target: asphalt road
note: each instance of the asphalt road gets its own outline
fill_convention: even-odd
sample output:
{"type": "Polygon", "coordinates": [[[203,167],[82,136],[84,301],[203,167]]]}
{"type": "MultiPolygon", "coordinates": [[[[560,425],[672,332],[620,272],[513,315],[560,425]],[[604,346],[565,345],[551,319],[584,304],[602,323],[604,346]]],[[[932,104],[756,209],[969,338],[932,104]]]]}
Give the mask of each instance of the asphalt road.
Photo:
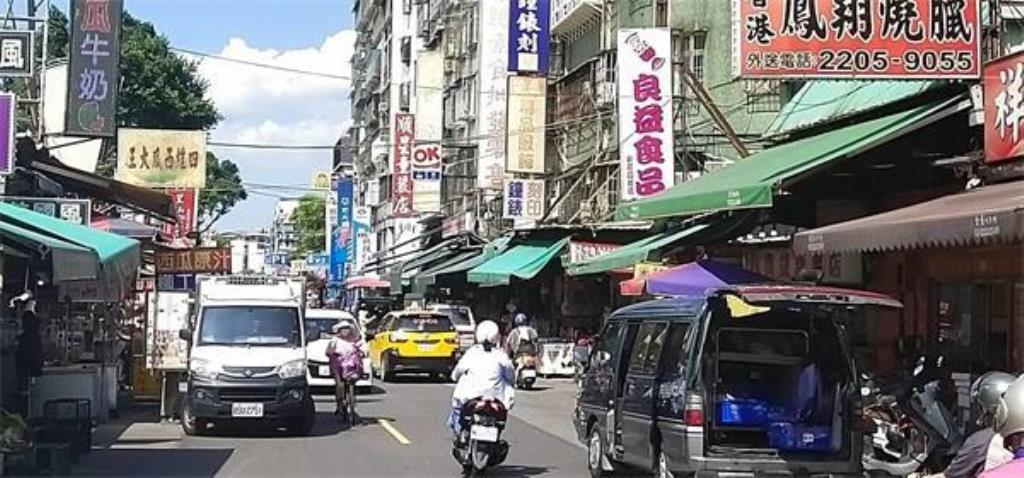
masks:
{"type": "MultiPolygon", "coordinates": [[[[451,455],[449,433],[444,423],[451,392],[451,384],[408,379],[400,383],[384,384],[378,393],[360,395],[358,409],[364,422],[350,430],[333,417],[333,400],[326,396],[318,397],[318,418],[312,437],[288,437],[273,433],[239,432],[213,437],[183,437],[176,426],[136,423],[119,432],[112,442],[86,456],[72,473],[81,476],[272,476],[276,477],[329,476],[359,477],[394,476],[426,477],[458,476],[460,470],[451,455]]],[[[586,477],[586,451],[574,440],[569,415],[572,391],[564,383],[519,393],[517,409],[513,409],[504,437],[512,444],[506,463],[487,474],[496,477],[586,477]]]]}

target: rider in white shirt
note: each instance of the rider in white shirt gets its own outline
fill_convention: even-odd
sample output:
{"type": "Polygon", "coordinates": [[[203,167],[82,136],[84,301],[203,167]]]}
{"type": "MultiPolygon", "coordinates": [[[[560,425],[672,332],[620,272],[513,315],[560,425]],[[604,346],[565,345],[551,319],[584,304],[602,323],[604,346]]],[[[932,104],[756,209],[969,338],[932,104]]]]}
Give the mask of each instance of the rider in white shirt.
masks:
{"type": "Polygon", "coordinates": [[[477,327],[475,335],[477,343],[462,356],[452,373],[452,379],[456,382],[452,399],[452,411],[448,422],[453,431],[457,431],[458,423],[457,417],[461,408],[467,401],[484,396],[494,397],[502,402],[507,409],[511,409],[514,402],[514,368],[508,357],[500,347],[500,336],[497,324],[491,321],[483,321],[477,327]]]}

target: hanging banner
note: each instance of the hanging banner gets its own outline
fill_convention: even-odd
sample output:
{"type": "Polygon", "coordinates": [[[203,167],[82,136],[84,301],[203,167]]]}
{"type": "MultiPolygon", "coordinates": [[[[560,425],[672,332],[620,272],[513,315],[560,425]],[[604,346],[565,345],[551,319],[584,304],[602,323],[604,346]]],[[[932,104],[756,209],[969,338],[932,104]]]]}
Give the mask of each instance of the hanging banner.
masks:
{"type": "Polygon", "coordinates": [[[508,70],[512,72],[528,72],[547,73],[549,66],[550,20],[550,0],[509,0],[509,26],[508,49],[509,53],[508,70]]]}
{"type": "Polygon", "coordinates": [[[439,144],[418,145],[414,148],[412,168],[413,194],[413,210],[421,213],[441,212],[441,182],[443,168],[442,166],[441,149],[439,144]]]}
{"type": "Polygon", "coordinates": [[[830,0],[791,0],[785,1],[749,0],[733,0],[736,75],[745,78],[919,78],[976,79],[981,75],[980,0],[852,0],[841,2],[830,0]]]}
{"type": "Polygon", "coordinates": [[[202,131],[186,131],[122,128],[118,131],[117,152],[117,167],[114,179],[138,186],[152,188],[204,188],[206,180],[206,133],[202,131]]]}
{"type": "Polygon", "coordinates": [[[507,148],[507,160],[506,171],[526,173],[541,174],[545,173],[545,144],[546,94],[547,82],[546,77],[509,76],[508,81],[508,118],[506,144],[507,148]]]}
{"type": "Polygon", "coordinates": [[[197,230],[197,195],[195,189],[173,189],[166,192],[171,199],[172,204],[172,208],[176,222],[173,224],[168,223],[163,226],[163,234],[169,238],[172,244],[176,244],[190,247],[194,243],[188,236],[197,230]]]}
{"type": "Polygon", "coordinates": [[[507,82],[509,3],[499,0],[479,2],[480,43],[478,48],[479,54],[479,98],[477,102],[479,123],[477,127],[479,136],[477,151],[477,187],[481,189],[500,190],[503,186],[505,171],[507,100],[507,82]]]}
{"type": "Polygon", "coordinates": [[[392,188],[392,203],[391,218],[406,218],[415,215],[412,204],[413,196],[413,190],[411,170],[413,149],[415,134],[415,119],[413,114],[399,113],[395,115],[395,130],[393,138],[394,143],[392,188]]]}
{"type": "Polygon", "coordinates": [[[539,220],[544,216],[545,202],[545,180],[519,179],[510,178],[505,180],[504,190],[503,215],[504,219],[523,220],[539,220]]]}
{"type": "Polygon", "coordinates": [[[330,282],[340,284],[346,279],[353,246],[352,214],[353,206],[353,185],[352,178],[343,176],[337,179],[335,187],[337,195],[337,217],[335,227],[331,229],[331,240],[329,278],[330,282]]]}
{"type": "Polygon", "coordinates": [[[183,274],[206,273],[231,273],[231,248],[225,247],[223,248],[198,248],[181,250],[161,251],[154,252],[154,261],[157,274],[183,274]]]}
{"type": "Polygon", "coordinates": [[[64,136],[114,137],[117,130],[117,98],[120,75],[119,67],[121,38],[122,0],[70,0],[68,89],[64,136]]]}
{"type": "Polygon", "coordinates": [[[0,196],[0,201],[18,206],[48,216],[61,219],[73,223],[87,226],[91,225],[91,200],[83,199],[49,198],[6,196],[0,196]]]}
{"type": "Polygon", "coordinates": [[[34,53],[34,31],[0,30],[0,77],[29,77],[33,75],[34,53]]]}
{"type": "MultiPolygon", "coordinates": [[[[326,194],[325,207],[325,231],[332,231],[337,227],[338,207],[337,180],[331,179],[330,193],[326,194]]],[[[332,251],[332,234],[324,234],[324,251],[332,251]]]]}
{"type": "Polygon", "coordinates": [[[8,93],[0,92],[0,136],[0,169],[0,176],[9,175],[13,173],[15,160],[15,111],[16,99],[14,94],[8,93]]]}
{"type": "Polygon", "coordinates": [[[1024,52],[1019,52],[990,62],[984,66],[984,116],[985,162],[996,163],[1024,156],[1024,135],[1021,130],[1024,125],[1024,52]]]}
{"type": "Polygon", "coordinates": [[[353,210],[353,215],[354,257],[352,261],[352,276],[361,275],[363,267],[369,262],[376,251],[376,239],[371,230],[372,218],[372,212],[370,206],[356,206],[353,210]]]}
{"type": "Polygon", "coordinates": [[[674,183],[674,165],[673,114],[671,65],[668,61],[671,51],[671,32],[667,29],[619,29],[618,34],[618,46],[619,144],[621,199],[628,200],[651,196],[671,187],[674,183]]]}

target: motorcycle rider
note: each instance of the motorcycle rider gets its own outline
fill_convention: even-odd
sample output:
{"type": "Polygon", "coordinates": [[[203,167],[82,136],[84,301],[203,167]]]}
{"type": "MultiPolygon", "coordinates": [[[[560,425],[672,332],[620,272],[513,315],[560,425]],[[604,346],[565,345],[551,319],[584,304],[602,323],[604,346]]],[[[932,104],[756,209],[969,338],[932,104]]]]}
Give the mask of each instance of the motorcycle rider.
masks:
{"type": "Polygon", "coordinates": [[[1015,380],[1001,397],[995,416],[995,429],[1003,438],[1006,448],[1013,453],[1013,460],[994,469],[982,473],[980,478],[1018,478],[1024,476],[1024,375],[1015,380]]]}
{"type": "Polygon", "coordinates": [[[529,325],[528,317],[523,313],[518,313],[514,319],[515,328],[509,333],[507,341],[507,348],[510,356],[514,357],[520,354],[530,354],[535,355],[537,352],[536,348],[537,344],[538,336],[536,329],[529,325]]]}
{"type": "Polygon", "coordinates": [[[989,372],[976,379],[970,389],[972,399],[980,428],[966,439],[949,465],[943,473],[934,475],[931,477],[960,478],[974,478],[984,471],[992,469],[1011,460],[1013,456],[1003,446],[1003,439],[993,428],[996,410],[1002,395],[1017,377],[1003,372],[989,372]]]}
{"type": "Polygon", "coordinates": [[[465,352],[451,374],[452,380],[456,382],[452,398],[452,408],[449,418],[449,426],[458,438],[459,434],[459,415],[464,404],[468,401],[484,396],[494,397],[502,402],[506,409],[511,409],[514,401],[514,369],[507,355],[500,348],[500,333],[496,323],[488,320],[478,324],[475,334],[476,344],[465,352]]]}

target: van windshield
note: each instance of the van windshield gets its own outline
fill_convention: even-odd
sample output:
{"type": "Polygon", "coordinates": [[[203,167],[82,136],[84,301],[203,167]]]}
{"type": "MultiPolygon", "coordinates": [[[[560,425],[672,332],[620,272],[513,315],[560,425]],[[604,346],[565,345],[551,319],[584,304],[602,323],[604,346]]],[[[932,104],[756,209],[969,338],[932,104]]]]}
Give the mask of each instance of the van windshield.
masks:
{"type": "Polygon", "coordinates": [[[296,308],[280,307],[220,306],[222,307],[205,307],[201,316],[199,335],[199,345],[254,346],[288,346],[297,347],[301,345],[301,338],[298,313],[296,308]]]}

